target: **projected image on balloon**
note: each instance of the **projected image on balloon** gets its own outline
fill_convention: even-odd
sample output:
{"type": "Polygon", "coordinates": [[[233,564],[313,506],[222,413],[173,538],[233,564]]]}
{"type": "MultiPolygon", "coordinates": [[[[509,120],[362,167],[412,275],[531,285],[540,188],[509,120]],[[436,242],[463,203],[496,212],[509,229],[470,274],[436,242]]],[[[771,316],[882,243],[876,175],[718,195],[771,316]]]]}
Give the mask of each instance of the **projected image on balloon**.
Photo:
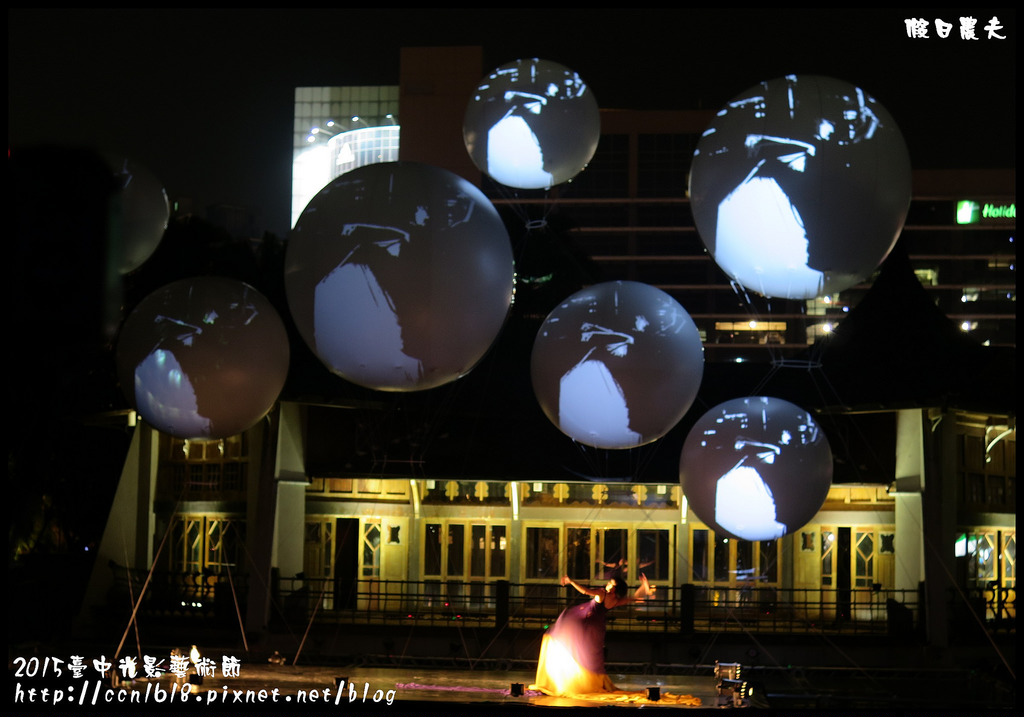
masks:
{"type": "Polygon", "coordinates": [[[580,443],[599,448],[624,449],[647,444],[662,437],[677,424],[695,400],[704,372],[703,346],[697,329],[688,313],[674,298],[657,288],[639,282],[617,281],[598,284],[573,294],[547,316],[537,335],[531,357],[531,376],[536,397],[547,417],[565,434],[580,443]]]}
{"type": "Polygon", "coordinates": [[[136,161],[117,153],[109,152],[103,156],[114,176],[115,200],[111,217],[111,235],[115,252],[114,259],[121,274],[128,274],[142,265],[153,253],[160,243],[167,228],[170,215],[170,207],[165,188],[153,173],[136,161]]]}
{"type": "Polygon", "coordinates": [[[478,188],[451,172],[424,163],[392,162],[364,166],[336,178],[308,203],[288,241],[285,264],[285,284],[290,311],[304,340],[329,370],[353,383],[381,391],[410,391],[430,389],[455,380],[469,372],[487,352],[503,326],[513,298],[514,266],[510,238],[496,209],[478,188]]]}
{"type": "Polygon", "coordinates": [[[704,244],[720,268],[741,286],[770,298],[809,299],[844,290],[868,278],[890,252],[902,230],[911,198],[911,170],[909,156],[902,134],[888,111],[863,89],[832,78],[816,76],[789,76],[756,85],[729,102],[718,114],[699,140],[691,166],[689,192],[695,223],[704,244]]]}
{"type": "Polygon", "coordinates": [[[242,282],[222,277],[198,277],[170,283],[147,296],[130,314],[121,328],[116,351],[117,373],[123,392],[145,421],[163,433],[185,439],[219,439],[235,435],[253,426],[274,406],[287,377],[290,350],[285,326],[271,303],[254,288],[242,282]]]}
{"type": "Polygon", "coordinates": [[[715,406],[699,419],[688,434],[680,457],[680,482],[690,507],[699,519],[719,534],[750,541],[775,539],[800,528],[810,521],[823,505],[832,482],[832,453],[825,433],[807,411],[783,399],[760,396],[734,399],[715,406]]]}
{"type": "Polygon", "coordinates": [[[518,60],[497,68],[480,83],[470,100],[464,117],[463,130],[464,141],[474,165],[500,184],[518,189],[546,189],[570,180],[582,171],[594,156],[600,136],[600,114],[596,99],[576,72],[555,62],[535,58],[518,60]]]}

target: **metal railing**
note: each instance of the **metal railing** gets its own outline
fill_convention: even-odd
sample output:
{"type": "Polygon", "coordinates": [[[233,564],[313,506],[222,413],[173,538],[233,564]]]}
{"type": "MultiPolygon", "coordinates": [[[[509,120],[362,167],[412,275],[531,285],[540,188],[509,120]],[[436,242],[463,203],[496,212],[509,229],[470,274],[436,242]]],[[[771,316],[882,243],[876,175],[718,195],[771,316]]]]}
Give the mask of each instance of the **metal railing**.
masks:
{"type": "MultiPolygon", "coordinates": [[[[348,582],[325,579],[280,578],[274,584],[271,600],[271,623],[305,624],[311,621],[330,624],[544,629],[566,608],[586,599],[574,590],[548,582],[527,583],[424,580],[412,581],[369,578],[348,582]]],[[[610,631],[684,633],[734,631],[780,633],[909,634],[920,627],[923,618],[921,590],[889,590],[872,587],[847,590],[688,585],[659,587],[653,599],[608,612],[607,626],[610,631]]],[[[185,575],[158,571],[147,579],[146,573],[113,565],[115,581],[110,600],[124,605],[128,595],[142,598],[139,613],[165,617],[231,618],[244,611],[248,593],[247,576],[185,575]]],[[[983,622],[990,631],[1015,632],[1015,588],[989,588],[950,593],[950,615],[983,622]]]]}
{"type": "MultiPolygon", "coordinates": [[[[820,632],[883,634],[892,630],[911,631],[918,621],[918,590],[853,590],[849,591],[744,587],[726,588],[687,585],[659,588],[652,600],[608,612],[607,629],[635,632],[748,631],[783,633],[820,632]]],[[[303,601],[307,609],[301,611],[319,621],[358,624],[500,627],[539,629],[553,622],[564,609],[586,599],[573,590],[547,584],[496,582],[362,580],[340,591],[331,581],[281,580],[281,595],[285,605],[303,601]]]]}

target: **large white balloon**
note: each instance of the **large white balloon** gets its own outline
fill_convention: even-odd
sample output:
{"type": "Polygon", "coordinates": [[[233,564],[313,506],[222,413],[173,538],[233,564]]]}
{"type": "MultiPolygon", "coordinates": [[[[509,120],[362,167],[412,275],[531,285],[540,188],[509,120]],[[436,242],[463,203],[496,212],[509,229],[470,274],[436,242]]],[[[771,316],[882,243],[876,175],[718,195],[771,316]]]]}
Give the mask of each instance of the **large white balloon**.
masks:
{"type": "Polygon", "coordinates": [[[700,386],[704,368],[703,347],[699,333],[686,310],[665,292],[640,282],[618,281],[593,285],[572,295],[548,315],[537,335],[531,358],[531,373],[535,395],[548,418],[565,434],[583,444],[601,448],[626,449],[656,441],[673,428],[692,405],[700,386]]]}
{"type": "Polygon", "coordinates": [[[470,100],[464,117],[463,134],[465,145],[475,166],[500,184],[519,189],[546,189],[570,180],[585,168],[595,153],[600,137],[600,112],[595,98],[577,73],[555,62],[533,58],[519,60],[499,67],[480,83],[470,100]]]}
{"type": "Polygon", "coordinates": [[[721,535],[752,541],[775,539],[800,528],[813,518],[824,503],[832,481],[832,455],[827,437],[808,411],[782,399],[759,396],[734,399],[715,406],[699,419],[688,434],[680,457],[680,482],[690,507],[700,520],[721,535]]]}
{"type": "Polygon", "coordinates": [[[756,85],[727,103],[699,140],[691,166],[689,196],[696,226],[707,249],[724,272],[747,289],[772,298],[809,299],[841,291],[868,278],[892,249],[903,227],[911,197],[911,165],[903,136],[888,111],[863,89],[839,80],[818,76],[789,76],[756,85]]]}
{"type": "Polygon", "coordinates": [[[118,269],[123,274],[130,273],[142,265],[153,253],[160,243],[167,228],[170,215],[170,206],[164,186],[150,170],[133,160],[116,153],[105,153],[104,158],[112,170],[115,186],[114,200],[111,209],[111,238],[118,269]]]}
{"type": "Polygon", "coordinates": [[[446,170],[420,163],[396,162],[368,165],[342,175],[323,188],[307,205],[287,243],[285,283],[290,311],[303,338],[328,369],[354,383],[382,391],[424,390],[448,383],[468,373],[492,346],[508,314],[513,294],[514,264],[509,235],[493,204],[473,184],[446,170]]]}
{"type": "Polygon", "coordinates": [[[149,295],[128,315],[119,335],[116,353],[118,376],[123,392],[145,421],[166,434],[185,439],[218,439],[235,435],[253,426],[271,409],[286,381],[290,354],[287,332],[279,315],[270,302],[254,288],[240,281],[221,277],[199,277],[172,282],[149,295]]]}

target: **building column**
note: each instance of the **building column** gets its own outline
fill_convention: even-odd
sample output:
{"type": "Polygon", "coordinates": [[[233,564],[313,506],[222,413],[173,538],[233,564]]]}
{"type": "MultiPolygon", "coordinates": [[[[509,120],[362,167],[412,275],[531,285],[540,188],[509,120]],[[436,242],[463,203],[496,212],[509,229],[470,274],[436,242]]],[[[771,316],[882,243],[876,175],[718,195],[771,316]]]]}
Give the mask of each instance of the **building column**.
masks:
{"type": "Polygon", "coordinates": [[[409,527],[406,575],[405,579],[413,584],[422,580],[421,567],[421,556],[424,550],[421,540],[421,489],[422,485],[421,480],[409,479],[410,486],[411,514],[409,518],[409,527]]]}
{"type": "Polygon", "coordinates": [[[304,571],[306,482],[287,481],[278,479],[277,484],[277,493],[272,564],[278,568],[279,575],[283,578],[293,577],[304,571]]]}
{"type": "Polygon", "coordinates": [[[252,562],[250,566],[249,595],[245,623],[245,631],[254,636],[264,635],[268,626],[272,586],[272,569],[277,507],[277,484],[275,473],[280,409],[276,405],[252,432],[254,445],[251,455],[257,457],[249,478],[248,495],[247,527],[246,534],[252,562]]]}
{"type": "Polygon", "coordinates": [[[132,439],[83,600],[80,612],[74,624],[75,634],[92,632],[94,609],[105,604],[110,588],[114,585],[113,564],[120,569],[131,569],[148,572],[153,562],[154,550],[155,517],[153,509],[158,453],[159,437],[151,427],[139,421],[135,426],[132,439]]]}
{"type": "Polygon", "coordinates": [[[923,547],[923,513],[922,492],[925,470],[923,428],[927,417],[918,408],[898,411],[897,420],[895,479],[895,528],[894,549],[896,554],[894,588],[914,595],[925,578],[923,547]]]}
{"type": "MultiPolygon", "coordinates": [[[[510,493],[510,502],[512,509],[512,514],[507,542],[508,547],[509,571],[509,580],[511,585],[521,584],[524,576],[523,574],[522,557],[526,551],[525,540],[521,540],[522,536],[522,524],[521,515],[524,487],[522,483],[513,481],[510,493]]],[[[511,594],[513,599],[521,599],[522,595],[511,594]]]]}
{"type": "Polygon", "coordinates": [[[924,606],[926,618],[926,635],[929,645],[940,648],[949,647],[949,593],[953,587],[956,504],[956,415],[952,412],[936,410],[925,415],[923,423],[926,470],[922,495],[923,533],[925,576],[924,606]]]}
{"type": "Polygon", "coordinates": [[[309,481],[305,473],[303,408],[299,404],[283,402],[279,407],[279,426],[276,433],[277,447],[275,458],[274,475],[277,486],[277,497],[274,530],[274,545],[272,563],[279,571],[280,577],[292,577],[304,571],[305,512],[306,490],[309,481]]]}

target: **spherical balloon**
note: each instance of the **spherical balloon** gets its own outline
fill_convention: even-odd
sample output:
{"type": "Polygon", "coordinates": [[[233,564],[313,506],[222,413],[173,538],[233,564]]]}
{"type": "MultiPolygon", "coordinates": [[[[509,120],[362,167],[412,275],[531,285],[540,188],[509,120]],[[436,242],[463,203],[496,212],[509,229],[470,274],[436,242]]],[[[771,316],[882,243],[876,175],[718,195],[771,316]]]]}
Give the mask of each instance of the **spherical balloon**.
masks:
{"type": "Polygon", "coordinates": [[[509,312],[514,285],[514,263],[509,235],[495,208],[477,187],[447,170],[420,163],[392,162],[364,166],[342,175],[323,188],[307,205],[288,241],[285,263],[285,284],[289,308],[302,337],[327,368],[353,383],[381,391],[427,390],[453,381],[469,372],[492,346],[509,312]]]}
{"type": "Polygon", "coordinates": [[[690,408],[700,387],[704,368],[703,346],[698,331],[686,310],[664,291],[640,282],[619,281],[597,284],[573,294],[547,316],[536,337],[531,359],[531,375],[535,394],[545,414],[566,435],[583,444],[599,448],[624,449],[647,444],[664,436],[690,408]]]}
{"type": "Polygon", "coordinates": [[[534,58],[517,60],[497,68],[480,83],[469,102],[463,124],[464,141],[473,163],[482,171],[500,184],[519,189],[546,189],[571,179],[584,169],[595,153],[600,136],[600,114],[596,99],[576,72],[554,62],[534,58]]]}
{"type": "Polygon", "coordinates": [[[114,209],[112,216],[112,239],[120,272],[125,275],[141,266],[153,253],[161,241],[167,228],[170,215],[170,207],[165,188],[152,172],[135,161],[114,153],[106,153],[104,157],[113,172],[116,190],[114,209]]]}
{"type": "Polygon", "coordinates": [[[722,270],[743,287],[768,297],[808,299],[845,290],[870,276],[892,249],[903,227],[911,197],[911,166],[904,138],[890,114],[865,90],[832,78],[816,76],[789,76],[756,85],[727,103],[699,140],[691,167],[689,192],[695,223],[704,244],[722,270]]]}
{"type": "Polygon", "coordinates": [[[720,535],[751,541],[775,539],[798,529],[811,520],[825,502],[832,480],[832,454],[824,431],[807,411],[782,399],[760,396],[734,399],[717,405],[702,416],[688,434],[680,457],[680,482],[690,507],[699,519],[720,535]]]}
{"type": "Polygon", "coordinates": [[[144,420],[162,432],[182,439],[218,439],[235,435],[253,426],[271,409],[286,381],[290,353],[287,333],[279,314],[263,295],[243,282],[221,277],[198,277],[172,282],[149,295],[128,315],[119,335],[116,353],[118,376],[126,396],[144,420]]]}

